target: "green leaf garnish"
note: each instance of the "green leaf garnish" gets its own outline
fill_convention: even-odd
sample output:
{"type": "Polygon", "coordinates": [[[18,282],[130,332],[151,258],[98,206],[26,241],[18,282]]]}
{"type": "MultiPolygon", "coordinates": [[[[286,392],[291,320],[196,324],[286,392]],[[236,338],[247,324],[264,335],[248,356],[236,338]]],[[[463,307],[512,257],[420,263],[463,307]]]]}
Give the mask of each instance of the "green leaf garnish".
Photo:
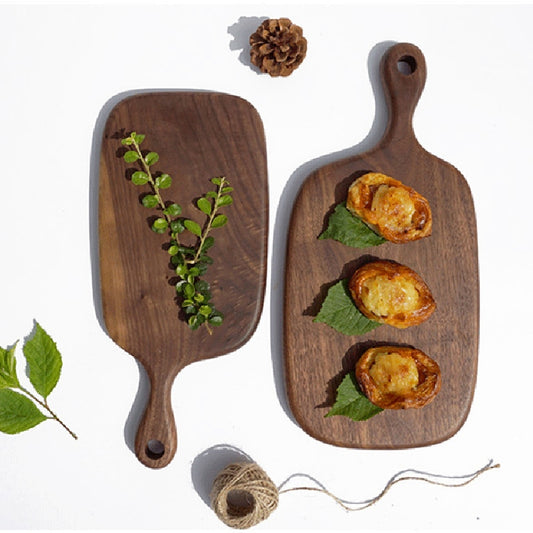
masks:
{"type": "Polygon", "coordinates": [[[150,193],[143,196],[141,202],[146,208],[157,209],[160,215],[152,222],[151,229],[158,234],[168,233],[171,241],[165,246],[170,256],[170,264],[180,278],[175,287],[177,293],[182,297],[181,306],[185,313],[189,326],[194,330],[204,323],[211,334],[209,325],[218,326],[223,322],[223,316],[209,301],[211,297],[208,283],[199,278],[206,273],[208,265],[214,261],[205,253],[214,243],[214,238],[208,235],[213,228],[223,227],[228,221],[226,215],[218,213],[219,209],[233,204],[231,193],[233,189],[225,177],[216,177],[211,179],[212,183],[217,186],[217,190],[210,190],[196,202],[198,209],[207,217],[207,221],[202,225],[193,220],[181,217],[182,209],[179,204],[164,202],[160,191],[172,187],[172,178],[166,173],[153,174],[151,169],[159,160],[159,155],[155,152],[151,151],[143,155],[139,146],[146,136],[132,131],[129,136],[121,140],[122,144],[132,148],[123,155],[125,162],[138,164],[141,169],[133,172],[131,182],[136,185],[149,185],[150,193]],[[195,246],[183,246],[180,241],[180,235],[187,230],[197,238],[195,246]]]}
{"type": "Polygon", "coordinates": [[[337,394],[335,403],[325,417],[329,417],[337,415],[345,416],[355,421],[364,421],[381,412],[383,409],[373,404],[362,392],[357,383],[354,372],[350,372],[345,377],[337,389],[337,394]]]}
{"type": "Polygon", "coordinates": [[[0,348],[0,431],[9,434],[21,433],[35,426],[47,419],[52,419],[58,421],[76,440],[77,437],[57,416],[50,408],[47,398],[57,384],[61,373],[62,363],[61,355],[54,341],[37,322],[34,335],[23,344],[23,352],[27,362],[29,378],[35,392],[30,391],[21,384],[16,373],[15,345],[10,349],[0,348]],[[45,415],[42,410],[46,411],[50,416],[45,415]]]}
{"type": "Polygon", "coordinates": [[[361,249],[379,245],[387,241],[371,229],[360,219],[352,214],[346,207],[345,202],[336,206],[334,211],[330,216],[328,220],[328,226],[324,232],[317,238],[322,239],[332,239],[348,246],[361,249]]]}
{"type": "Polygon", "coordinates": [[[16,434],[27,430],[37,425],[47,419],[47,418],[35,405],[29,398],[21,394],[10,389],[0,389],[0,431],[9,434],[16,434]]]}
{"type": "Polygon", "coordinates": [[[60,376],[62,365],[62,359],[55,343],[42,327],[36,322],[36,330],[34,336],[24,344],[23,352],[28,364],[29,374],[29,378],[34,388],[43,398],[47,398],[56,385],[60,376]]]}
{"type": "Polygon", "coordinates": [[[13,387],[16,388],[19,384],[16,372],[16,360],[14,356],[16,345],[9,349],[0,348],[0,389],[13,387]]]}
{"type": "Polygon", "coordinates": [[[346,335],[363,335],[381,325],[379,323],[369,319],[361,313],[355,304],[349,292],[348,285],[348,280],[341,280],[331,287],[328,292],[319,312],[313,321],[324,323],[338,331],[346,335]]]}

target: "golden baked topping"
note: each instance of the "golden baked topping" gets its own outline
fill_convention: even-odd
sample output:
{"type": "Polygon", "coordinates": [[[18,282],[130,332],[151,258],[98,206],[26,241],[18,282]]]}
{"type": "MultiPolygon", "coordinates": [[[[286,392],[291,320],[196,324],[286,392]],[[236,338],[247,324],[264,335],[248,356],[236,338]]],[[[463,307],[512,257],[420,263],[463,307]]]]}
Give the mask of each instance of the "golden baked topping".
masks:
{"type": "Polygon", "coordinates": [[[420,295],[411,279],[404,276],[394,276],[391,278],[386,275],[377,275],[366,280],[362,288],[361,299],[367,309],[377,316],[384,317],[400,313],[410,313],[416,311],[419,306],[420,295]]]}
{"type": "Polygon", "coordinates": [[[436,305],[429,288],[419,275],[407,266],[389,260],[378,260],[365,264],[357,270],[349,281],[349,289],[352,297],[358,309],[369,319],[401,329],[419,324],[428,319],[435,309],[436,305]]]}
{"type": "Polygon", "coordinates": [[[431,358],[421,351],[412,347],[389,346],[381,346],[367,349],[356,364],[356,379],[361,389],[371,402],[384,409],[397,409],[418,408],[426,405],[434,399],[441,387],[441,373],[438,364],[431,358]]]}
{"type": "Polygon", "coordinates": [[[432,223],[431,210],[428,201],[413,189],[403,184],[402,182],[380,173],[367,173],[354,181],[349,189],[346,204],[347,209],[353,214],[360,218],[375,231],[391,242],[402,243],[415,240],[431,235],[432,223]]]}
{"type": "Polygon", "coordinates": [[[377,354],[369,370],[369,375],[380,389],[386,392],[405,393],[414,390],[417,386],[419,382],[419,376],[416,364],[413,358],[403,355],[396,351],[394,352],[383,352],[377,354]]]}

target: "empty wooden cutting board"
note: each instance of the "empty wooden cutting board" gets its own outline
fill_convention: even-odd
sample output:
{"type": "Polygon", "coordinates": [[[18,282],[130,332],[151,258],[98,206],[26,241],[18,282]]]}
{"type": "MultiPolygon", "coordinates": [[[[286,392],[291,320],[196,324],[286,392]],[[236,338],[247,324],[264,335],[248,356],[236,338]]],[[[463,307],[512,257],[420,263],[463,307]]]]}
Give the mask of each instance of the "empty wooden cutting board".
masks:
{"type": "Polygon", "coordinates": [[[265,288],[268,223],[268,193],[265,139],[261,120],[257,112],[247,101],[231,95],[208,92],[176,92],[143,93],[123,99],[113,108],[106,122],[101,149],[99,187],[99,244],[102,309],[107,332],[116,343],[142,363],[150,379],[151,393],[135,442],[136,455],[144,465],[156,468],[168,465],[176,451],[177,439],[171,403],[171,389],[175,376],[186,364],[228,353],[242,346],[253,334],[261,313],[265,288]],[[211,178],[225,175],[233,188],[234,204],[223,209],[229,220],[227,225],[212,232],[216,242],[208,254],[215,260],[204,277],[211,285],[214,305],[225,314],[224,323],[209,334],[205,326],[193,332],[180,317],[175,288],[176,276],[169,264],[169,256],[164,247],[170,238],[150,231],[150,218],[158,212],[142,207],[139,196],[149,191],[148,186],[137,187],[131,183],[131,169],[136,165],[123,162],[121,138],[132,130],[146,135],[142,148],[157,152],[161,158],[153,170],[168,173],[173,179],[172,186],[162,191],[164,198],[181,204],[184,216],[202,223],[205,217],[194,205],[195,200],[213,188],[211,178]]]}
{"type": "Polygon", "coordinates": [[[304,430],[317,439],[340,446],[367,448],[402,448],[434,444],[450,437],[463,425],[469,411],[476,382],[478,344],[479,292],[476,225],[472,196],[464,178],[456,168],[428,152],[418,143],[412,128],[412,116],[426,80],[426,64],[422,52],[414,45],[402,43],[391,47],[381,61],[381,75],[389,110],[389,121],[385,134],[375,148],[361,155],[346,158],[319,168],[306,179],[294,204],[288,238],[285,281],[284,354],[287,395],[295,418],[304,430]],[[395,260],[416,270],[430,287],[437,303],[437,310],[426,323],[403,330],[382,326],[362,336],[346,336],[322,323],[313,323],[329,287],[339,280],[351,276],[356,268],[372,257],[395,260]],[[337,388],[344,376],[355,368],[355,362],[366,348],[383,343],[412,345],[437,360],[442,372],[442,388],[435,401],[423,408],[400,411],[385,411],[366,421],[356,422],[342,416],[324,417],[334,402],[337,388]],[[369,171],[384,173],[412,187],[429,200],[433,215],[433,232],[431,237],[407,244],[388,243],[363,250],[354,249],[332,240],[318,240],[334,207],[345,200],[348,188],[355,178],[369,171]]]}

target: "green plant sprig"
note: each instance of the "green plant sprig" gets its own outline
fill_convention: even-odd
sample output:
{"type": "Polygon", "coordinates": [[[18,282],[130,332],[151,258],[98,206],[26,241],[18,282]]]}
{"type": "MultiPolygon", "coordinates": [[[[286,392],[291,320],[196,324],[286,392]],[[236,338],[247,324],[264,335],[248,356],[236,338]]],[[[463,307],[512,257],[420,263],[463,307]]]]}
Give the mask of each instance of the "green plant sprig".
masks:
{"type": "Polygon", "coordinates": [[[154,220],[151,227],[155,233],[162,234],[168,231],[170,238],[168,249],[172,264],[179,279],[176,285],[176,290],[181,299],[181,306],[186,315],[189,327],[194,331],[204,324],[211,335],[211,326],[219,326],[223,321],[223,314],[214,307],[209,283],[200,278],[206,273],[208,267],[214,260],[206,253],[213,245],[216,239],[210,234],[212,230],[226,225],[228,220],[226,215],[219,213],[220,209],[234,203],[230,193],[234,190],[225,177],[217,177],[210,179],[217,189],[209,191],[196,201],[196,206],[207,218],[203,226],[191,219],[180,217],[182,209],[178,203],[165,203],[159,190],[169,188],[173,182],[169,174],[163,173],[156,176],[150,168],[159,161],[159,155],[152,151],[143,154],[140,147],[146,136],[133,131],[121,141],[123,145],[133,147],[122,156],[127,163],[139,162],[141,169],[132,173],[132,183],[136,185],[150,185],[152,194],[144,195],[141,201],[146,208],[154,208],[162,212],[163,216],[154,220]],[[187,231],[196,237],[195,246],[184,246],[180,241],[179,235],[187,231]]]}
{"type": "Polygon", "coordinates": [[[62,359],[55,343],[42,327],[36,322],[35,335],[24,343],[23,352],[27,362],[29,373],[29,379],[35,390],[36,395],[21,384],[17,375],[15,353],[18,341],[10,348],[0,348],[0,431],[9,434],[15,434],[29,429],[48,419],[57,421],[75,440],[79,437],[53,412],[48,403],[48,396],[55,387],[59,379],[62,366],[62,359]],[[39,409],[37,405],[43,408],[48,416],[39,409]]]}

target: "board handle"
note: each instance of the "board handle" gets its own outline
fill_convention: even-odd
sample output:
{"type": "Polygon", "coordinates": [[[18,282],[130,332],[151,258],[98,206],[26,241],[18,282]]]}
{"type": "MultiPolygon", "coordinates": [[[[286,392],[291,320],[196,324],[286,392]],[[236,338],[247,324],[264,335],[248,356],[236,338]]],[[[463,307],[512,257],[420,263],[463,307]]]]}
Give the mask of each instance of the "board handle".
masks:
{"type": "Polygon", "coordinates": [[[159,376],[155,373],[148,373],[150,381],[150,396],[136,434],[135,443],[135,453],[140,462],[151,468],[161,468],[167,466],[174,457],[177,447],[177,436],[175,422],[171,404],[171,390],[176,374],[168,373],[159,376]]]}
{"type": "Polygon", "coordinates": [[[425,84],[427,71],[425,59],[420,49],[411,43],[398,43],[389,48],[381,60],[381,76],[385,98],[389,111],[389,121],[383,139],[386,143],[393,141],[397,142],[403,139],[415,139],[412,123],[413,114],[425,84]]]}

